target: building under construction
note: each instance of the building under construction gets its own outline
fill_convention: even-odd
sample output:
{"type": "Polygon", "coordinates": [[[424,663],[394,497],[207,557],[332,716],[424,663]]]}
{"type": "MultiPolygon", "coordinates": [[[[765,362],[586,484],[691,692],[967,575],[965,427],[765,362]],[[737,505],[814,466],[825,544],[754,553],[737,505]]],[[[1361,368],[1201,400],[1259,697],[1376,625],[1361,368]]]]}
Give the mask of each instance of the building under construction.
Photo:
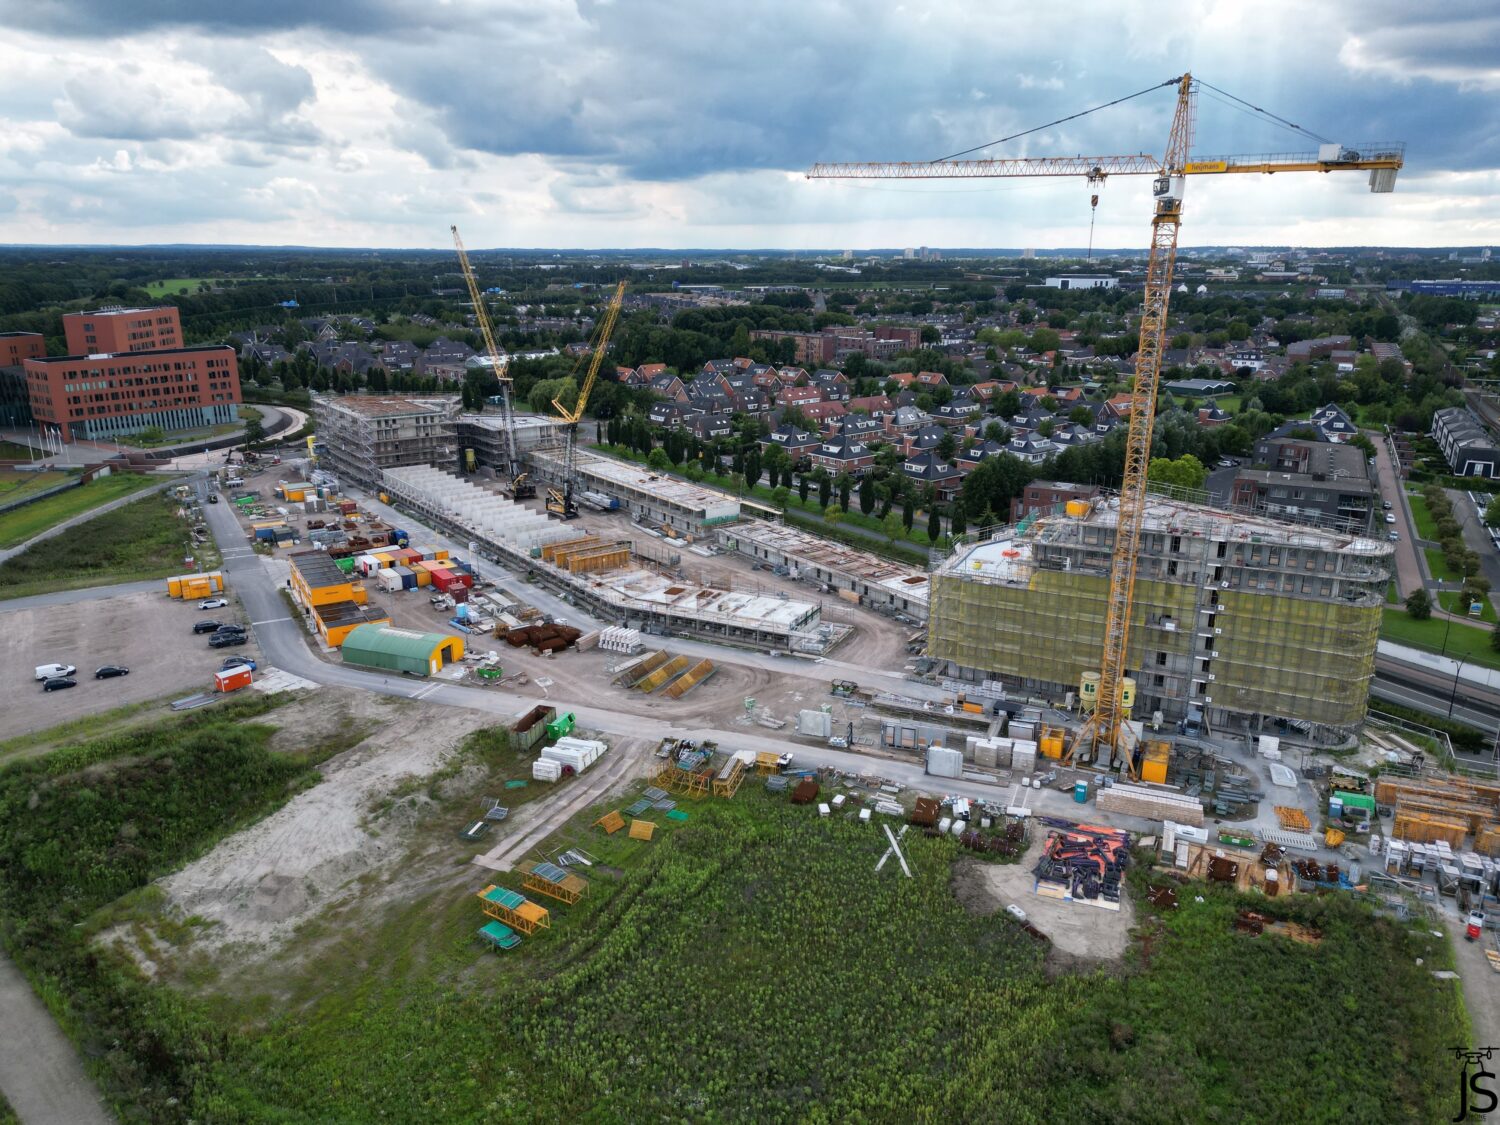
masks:
{"type": "Polygon", "coordinates": [[[315,403],[318,437],[327,467],[343,481],[368,487],[379,486],[384,469],[400,466],[433,464],[457,466],[455,423],[459,409],[458,399],[447,397],[425,398],[349,395],[319,398],[315,403]]]}
{"type": "MultiPolygon", "coordinates": [[[[1268,719],[1337,729],[1357,725],[1365,712],[1392,558],[1391,545],[1371,538],[1294,526],[1153,496],[1145,515],[1126,668],[1135,686],[1135,716],[1223,729],[1257,729],[1268,719]]],[[[963,543],[933,575],[928,650],[959,679],[1000,678],[1016,689],[1062,701],[1072,692],[1086,702],[1100,666],[1117,512],[1116,501],[1072,502],[1067,513],[1007,527],[984,541],[963,543]]]]}

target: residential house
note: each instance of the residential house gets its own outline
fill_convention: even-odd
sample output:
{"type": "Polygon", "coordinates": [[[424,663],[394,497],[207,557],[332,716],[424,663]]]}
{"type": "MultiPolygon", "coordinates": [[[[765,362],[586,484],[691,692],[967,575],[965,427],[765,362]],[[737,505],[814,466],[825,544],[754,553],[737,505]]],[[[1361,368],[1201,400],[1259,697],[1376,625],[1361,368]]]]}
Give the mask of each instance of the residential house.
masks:
{"type": "Polygon", "coordinates": [[[962,475],[952,462],[944,461],[933,452],[924,452],[910,456],[902,463],[901,470],[903,476],[917,484],[933,485],[940,501],[945,502],[951,501],[958,491],[962,482],[962,475]]]}
{"type": "Polygon", "coordinates": [[[887,382],[893,383],[902,390],[907,390],[911,388],[916,381],[917,376],[913,373],[909,372],[893,373],[887,378],[887,382]]]}
{"type": "Polygon", "coordinates": [[[687,429],[702,441],[709,441],[717,438],[729,436],[733,432],[732,419],[729,415],[694,414],[688,417],[685,424],[687,429]]]}
{"type": "Polygon", "coordinates": [[[773,444],[783,449],[795,464],[807,457],[822,444],[819,436],[790,425],[782,425],[767,435],[759,439],[759,444],[768,449],[773,444]]]}
{"type": "Polygon", "coordinates": [[[1456,475],[1494,479],[1500,475],[1500,450],[1488,432],[1471,411],[1463,407],[1452,407],[1434,412],[1432,435],[1456,475]]]}
{"type": "Polygon", "coordinates": [[[800,407],[800,412],[810,421],[821,424],[843,417],[847,412],[843,403],[835,402],[817,402],[800,407]]]}
{"type": "Polygon", "coordinates": [[[928,424],[931,420],[929,415],[913,405],[898,406],[884,417],[887,430],[899,441],[903,442],[906,437],[928,424]]]}
{"type": "Polygon", "coordinates": [[[955,397],[945,404],[933,408],[932,415],[935,420],[949,425],[966,423],[982,414],[982,407],[973,398],[965,397],[955,397]]]}
{"type": "Polygon", "coordinates": [[[667,365],[663,363],[651,363],[638,366],[636,372],[639,382],[633,385],[642,386],[648,386],[654,380],[667,372],[667,365]]]}
{"type": "Polygon", "coordinates": [[[987,440],[975,441],[967,450],[962,450],[955,454],[954,463],[964,475],[972,471],[983,461],[1008,451],[1006,443],[987,440]]]}
{"type": "Polygon", "coordinates": [[[777,395],[777,402],[780,406],[800,409],[806,406],[822,401],[822,392],[815,387],[784,387],[777,395]]]}
{"type": "Polygon", "coordinates": [[[885,439],[886,434],[884,422],[880,419],[859,415],[849,414],[834,420],[832,424],[837,426],[837,432],[847,436],[856,436],[868,441],[885,439]]]}
{"type": "Polygon", "coordinates": [[[851,398],[844,404],[850,412],[863,412],[874,418],[881,419],[895,413],[896,407],[893,401],[884,394],[851,398]]]}
{"type": "Polygon", "coordinates": [[[934,449],[950,434],[945,427],[929,423],[906,434],[902,444],[904,453],[908,456],[934,449]]]}
{"type": "Polygon", "coordinates": [[[947,378],[941,372],[923,371],[916,374],[915,381],[919,386],[930,390],[937,387],[945,387],[949,385],[947,378]]]}
{"type": "Polygon", "coordinates": [[[1359,433],[1358,428],[1343,409],[1333,404],[1327,404],[1313,412],[1310,420],[1324,435],[1330,442],[1347,442],[1359,433]]]}
{"type": "Polygon", "coordinates": [[[1011,519],[1015,523],[1029,516],[1058,514],[1064,511],[1068,501],[1076,500],[1091,501],[1097,497],[1100,491],[1097,485],[1083,485],[1051,481],[1034,481],[1026,486],[1022,494],[1012,500],[1011,519]]]}
{"type": "Polygon", "coordinates": [[[1232,420],[1231,416],[1214,404],[1209,405],[1198,408],[1196,418],[1197,424],[1203,428],[1214,428],[1226,424],[1232,420]]]}
{"type": "Polygon", "coordinates": [[[687,391],[681,379],[665,371],[652,378],[648,386],[652,392],[669,400],[684,403],[688,401],[687,391]]]}
{"type": "Polygon", "coordinates": [[[1007,444],[1007,452],[1030,464],[1038,464],[1059,452],[1059,448],[1049,439],[1033,433],[1014,435],[1007,444]]]}
{"type": "Polygon", "coordinates": [[[810,462],[816,467],[822,467],[835,474],[845,472],[856,475],[873,465],[875,460],[874,451],[862,440],[856,437],[847,437],[841,434],[834,434],[823,439],[819,446],[810,453],[810,462]]]}
{"type": "Polygon", "coordinates": [[[689,409],[684,403],[671,400],[665,400],[652,403],[647,415],[648,419],[651,423],[669,428],[679,428],[689,415],[689,409]]]}
{"type": "Polygon", "coordinates": [[[1308,362],[1313,359],[1327,357],[1336,351],[1347,350],[1353,347],[1352,337],[1344,335],[1301,340],[1288,345],[1285,350],[1286,359],[1291,363],[1308,362]]]}
{"type": "Polygon", "coordinates": [[[410,372],[414,370],[422,354],[416,346],[407,341],[386,341],[380,355],[380,364],[387,372],[410,372]]]}

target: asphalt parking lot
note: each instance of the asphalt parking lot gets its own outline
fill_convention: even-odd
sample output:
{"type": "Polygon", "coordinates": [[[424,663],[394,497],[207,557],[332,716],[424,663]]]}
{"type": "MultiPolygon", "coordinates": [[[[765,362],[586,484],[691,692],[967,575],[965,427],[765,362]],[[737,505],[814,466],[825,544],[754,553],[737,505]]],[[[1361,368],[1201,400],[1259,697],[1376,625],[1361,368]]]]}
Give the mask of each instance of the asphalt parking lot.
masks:
{"type": "Polygon", "coordinates": [[[230,592],[231,605],[223,609],[199,612],[196,601],[183,602],[167,597],[163,581],[161,593],[136,593],[115,598],[5,612],[0,602],[0,622],[12,660],[6,661],[7,705],[0,709],[0,740],[124,705],[165,696],[183,696],[212,687],[212,675],[229,654],[260,657],[253,639],[244,646],[210,650],[207,636],[191,634],[193,623],[210,618],[225,623],[248,624],[230,592]],[[77,688],[46,693],[34,676],[34,666],[53,662],[77,665],[77,688]],[[95,681],[94,670],[109,663],[129,667],[128,676],[95,681]]]}

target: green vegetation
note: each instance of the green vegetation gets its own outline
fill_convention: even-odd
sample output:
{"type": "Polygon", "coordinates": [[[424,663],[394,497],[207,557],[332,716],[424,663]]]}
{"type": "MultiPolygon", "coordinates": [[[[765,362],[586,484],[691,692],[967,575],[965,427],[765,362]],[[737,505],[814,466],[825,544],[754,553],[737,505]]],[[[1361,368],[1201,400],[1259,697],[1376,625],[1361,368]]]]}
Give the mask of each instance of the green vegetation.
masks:
{"type": "Polygon", "coordinates": [[[10,441],[0,441],[0,460],[30,460],[38,456],[39,451],[29,446],[10,441]]]}
{"type": "Polygon", "coordinates": [[[1443,591],[1438,596],[1438,602],[1444,610],[1466,617],[1473,621],[1480,621],[1493,625],[1497,619],[1494,607],[1487,597],[1478,599],[1483,608],[1482,613],[1477,619],[1469,614],[1470,600],[1460,591],[1443,591]]]}
{"type": "MultiPolygon", "coordinates": [[[[1203,899],[1159,918],[1143,907],[1149,950],[1130,956],[1124,974],[1048,975],[1041,947],[1004,914],[970,915],[952,892],[956,842],[909,835],[903,843],[916,878],[872,873],[882,839],[849,818],[824,820],[748,784],[736,800],[684,802],[692,819],[645,844],[590,828],[599,808],[579,815],[553,843],[581,843],[599,860],[582,903],[554,909],[554,925],[503,957],[481,951],[473,874],[384,912],[361,909],[339,920],[348,933],[330,936],[325,921],[304,932],[305,959],[278,961],[263,994],[215,991],[202,998],[142,978],[131,965],[88,941],[149,907],[147,882],[200,854],[225,833],[272,809],[312,776],[304,764],[267,753],[257,711],[275,704],[261,696],[172,721],[158,729],[75,746],[0,772],[0,924],[6,943],[81,1042],[114,1105],[151,1121],[358,1120],[376,1106],[387,1120],[836,1120],[922,1117],[935,1104],[976,1120],[1182,1120],[1437,1119],[1452,1093],[1446,1047],[1468,1036],[1455,987],[1434,989],[1430,969],[1449,965],[1447,941],[1380,919],[1343,897],[1244,900],[1202,887],[1203,899]],[[1321,947],[1235,933],[1234,910],[1245,904],[1320,928],[1321,947]],[[1246,1053],[1270,1029],[1299,1067],[1246,1066],[1246,1053]]],[[[486,735],[470,751],[509,753],[486,735]]],[[[194,921],[177,926],[190,944],[194,921]]]]}
{"type": "Polygon", "coordinates": [[[1420,495],[1409,495],[1408,498],[1411,508],[1417,536],[1421,539],[1433,542],[1438,542],[1438,534],[1434,518],[1428,508],[1426,503],[1420,495]]]}
{"type": "Polygon", "coordinates": [[[184,558],[192,554],[210,568],[218,565],[218,556],[209,545],[191,546],[187,526],[178,515],[175,501],[165,494],[147,497],[98,516],[32,546],[20,554],[0,564],[0,599],[24,597],[42,593],[169,576],[184,570],[184,558]]]}
{"type": "Polygon", "coordinates": [[[129,473],[113,473],[58,494],[47,497],[0,515],[0,547],[13,547],[60,523],[114,500],[133,494],[160,482],[144,475],[129,473]]]}
{"type": "Polygon", "coordinates": [[[1458,582],[1462,581],[1462,575],[1449,567],[1442,551],[1437,548],[1424,548],[1422,552],[1425,558],[1432,577],[1436,580],[1458,582]]]}
{"type": "Polygon", "coordinates": [[[26,495],[45,491],[69,480],[74,474],[69,472],[49,470],[38,472],[8,469],[0,469],[0,502],[12,504],[26,495]]]}
{"type": "Polygon", "coordinates": [[[148,282],[143,287],[152,299],[156,299],[199,292],[203,286],[213,286],[224,279],[199,277],[177,277],[148,282]]]}
{"type": "Polygon", "coordinates": [[[1413,620],[1404,609],[1388,607],[1383,610],[1381,638],[1434,652],[1445,651],[1450,657],[1494,668],[1500,668],[1500,656],[1490,649],[1490,630],[1444,618],[1413,620]]]}
{"type": "Polygon", "coordinates": [[[25,733],[0,742],[0,765],[14,758],[34,755],[62,744],[98,736],[124,726],[130,720],[164,706],[170,699],[144,701],[81,717],[50,728],[25,733]]]}

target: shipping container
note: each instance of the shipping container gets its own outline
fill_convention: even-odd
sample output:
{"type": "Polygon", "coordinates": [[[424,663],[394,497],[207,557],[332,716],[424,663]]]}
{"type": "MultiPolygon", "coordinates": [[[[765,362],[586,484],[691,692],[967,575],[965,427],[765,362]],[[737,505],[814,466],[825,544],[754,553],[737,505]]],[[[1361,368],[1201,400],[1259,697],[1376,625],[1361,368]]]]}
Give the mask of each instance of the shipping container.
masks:
{"type": "Polygon", "coordinates": [[[229,692],[249,686],[253,680],[253,673],[248,666],[241,665],[230,669],[215,672],[215,690],[219,692],[229,692]]]}
{"type": "Polygon", "coordinates": [[[378,573],[378,583],[383,590],[394,592],[402,589],[402,582],[398,572],[388,567],[381,569],[378,573]]]}
{"type": "Polygon", "coordinates": [[[417,580],[413,571],[409,568],[405,566],[399,566],[394,569],[401,581],[403,589],[417,589],[417,580]]]}

